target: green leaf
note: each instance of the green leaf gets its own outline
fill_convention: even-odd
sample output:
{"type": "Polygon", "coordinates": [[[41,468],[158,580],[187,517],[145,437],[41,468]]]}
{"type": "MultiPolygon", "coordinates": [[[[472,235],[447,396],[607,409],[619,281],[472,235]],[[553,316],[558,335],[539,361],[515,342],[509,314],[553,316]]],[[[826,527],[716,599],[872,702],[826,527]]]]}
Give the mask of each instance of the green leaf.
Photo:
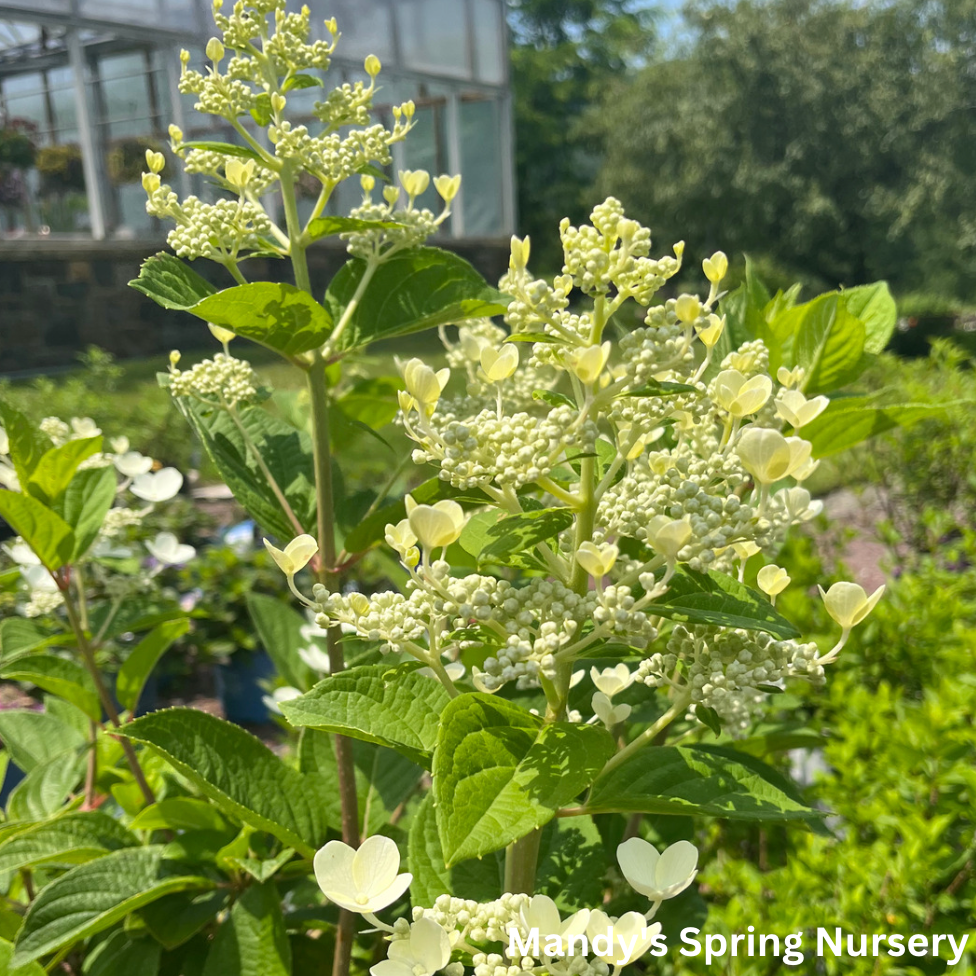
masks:
{"type": "Polygon", "coordinates": [[[751,756],[717,746],[649,747],[639,751],[598,778],[593,784],[586,807],[588,813],[614,812],[629,813],[636,812],[681,815],[706,815],[730,819],[764,821],[810,820],[821,815],[805,805],[793,785],[775,770],[751,756]]]}
{"type": "Polygon", "coordinates": [[[813,457],[820,458],[839,453],[882,433],[900,426],[906,426],[954,407],[973,406],[970,401],[961,400],[938,403],[911,403],[876,406],[867,405],[874,397],[844,397],[832,401],[820,416],[803,427],[801,435],[813,445],[813,457]]]}
{"type": "Polygon", "coordinates": [[[512,515],[488,527],[486,532],[490,540],[478,556],[482,563],[495,562],[505,564],[510,557],[529,553],[537,544],[555,539],[559,534],[574,524],[574,514],[569,508],[548,508],[512,515]]]}
{"type": "Polygon", "coordinates": [[[0,669],[0,677],[8,680],[29,682],[72,703],[96,722],[101,721],[102,711],[95,683],[87,669],[73,661],[53,655],[30,655],[0,669]]]}
{"type": "Polygon", "coordinates": [[[116,685],[116,696],[120,705],[131,712],[135,712],[144,686],[150,674],[163,654],[175,641],[188,632],[190,625],[189,618],[182,618],[161,623],[149,632],[130,653],[118,673],[116,685]]]}
{"type": "Polygon", "coordinates": [[[17,616],[10,616],[0,622],[0,660],[5,667],[17,659],[57,643],[72,642],[74,638],[64,633],[51,633],[34,620],[17,616]]]}
{"type": "Polygon", "coordinates": [[[532,395],[533,399],[545,402],[555,407],[562,406],[568,406],[573,409],[577,409],[577,404],[568,396],[557,392],[545,390],[535,390],[532,395]]]}
{"type": "Polygon", "coordinates": [[[162,949],[159,943],[143,938],[134,938],[126,930],[119,930],[97,945],[86,957],[82,971],[85,976],[128,976],[133,973],[142,976],[155,976],[159,971],[162,949]]]}
{"type": "MultiPolygon", "coordinates": [[[[129,286],[147,296],[165,309],[186,311],[207,297],[216,293],[216,288],[176,256],[167,252],[161,252],[143,261],[138,278],[129,282],[129,286]]],[[[198,144],[194,147],[203,149],[206,144],[198,144]]]]}
{"type": "Polygon", "coordinates": [[[310,641],[302,636],[301,631],[307,624],[306,619],[290,605],[277,598],[261,594],[249,593],[246,599],[249,614],[262,644],[271,657],[277,671],[288,685],[301,689],[309,688],[315,682],[315,675],[299,656],[299,650],[309,645],[310,641]]]}
{"type": "MultiPolygon", "coordinates": [[[[346,552],[355,553],[364,551],[384,538],[386,524],[395,524],[406,517],[405,503],[402,498],[379,508],[356,528],[348,534],[345,540],[346,552]]],[[[430,504],[443,499],[453,499],[462,504],[467,503],[477,505],[487,504],[490,498],[478,489],[463,491],[454,488],[447,482],[435,477],[429,479],[410,491],[412,498],[419,504],[430,504]]]]}
{"type": "Polygon", "coordinates": [[[0,939],[0,972],[6,976],[47,976],[45,970],[37,962],[32,962],[22,967],[12,968],[12,961],[14,950],[13,944],[5,939],[0,939]]]}
{"type": "Polygon", "coordinates": [[[85,756],[77,752],[64,752],[60,755],[36,765],[12,791],[7,804],[7,816],[14,820],[33,821],[42,820],[60,811],[69,794],[73,793],[80,784],[84,776],[86,761],[85,756]]]}
{"type": "Polygon", "coordinates": [[[172,797],[157,801],[140,812],[130,824],[130,830],[182,830],[224,832],[229,828],[227,822],[215,807],[209,802],[191,797],[172,797]]]}
{"type": "Polygon", "coordinates": [[[209,296],[187,310],[210,323],[230,329],[239,336],[251,339],[290,358],[317,348],[323,344],[332,329],[332,316],[306,292],[287,283],[255,282],[230,288],[209,296]]]}
{"type": "MultiPolygon", "coordinates": [[[[199,404],[181,398],[179,407],[195,430],[224,481],[254,520],[268,533],[282,539],[289,540],[299,534],[285,513],[237,427],[223,410],[209,411],[199,404]]],[[[241,422],[305,531],[315,531],[315,489],[312,445],[309,436],[259,407],[253,407],[240,412],[241,422]]]]}
{"type": "Polygon", "coordinates": [[[248,857],[244,858],[228,857],[227,862],[237,869],[244,872],[260,884],[267,882],[294,857],[295,852],[289,848],[285,848],[274,857],[266,860],[248,857]]]}
{"type": "Polygon", "coordinates": [[[55,714],[30,710],[10,709],[0,711],[0,739],[9,752],[14,763],[27,773],[39,765],[69,752],[77,752],[86,747],[86,739],[80,732],[55,714]]]}
{"type": "Polygon", "coordinates": [[[41,459],[51,447],[51,441],[38,430],[25,415],[4,401],[0,401],[0,424],[7,433],[9,440],[9,454],[22,488],[26,486],[33,472],[41,459]]]}
{"type": "Polygon", "coordinates": [[[114,850],[136,846],[138,842],[134,835],[113,818],[99,811],[69,813],[47,822],[34,825],[0,844],[0,875],[41,865],[72,865],[88,861],[114,850]]]}
{"type": "Polygon", "coordinates": [[[381,664],[354,668],[326,678],[305,695],[281,704],[282,713],[293,726],[313,728],[337,733],[394,749],[413,761],[429,768],[431,755],[437,742],[437,731],[441,714],[449,699],[447,692],[438,681],[412,671],[396,672],[387,665],[381,664]]]}
{"type": "Polygon", "coordinates": [[[666,381],[651,380],[642,386],[620,394],[621,397],[660,397],[689,392],[697,392],[697,388],[688,384],[666,381]]]}
{"type": "Polygon", "coordinates": [[[292,972],[290,947],[281,910],[281,899],[273,882],[249,887],[231,909],[229,918],[218,930],[203,970],[203,976],[291,976],[292,972]]]}
{"type": "Polygon", "coordinates": [[[804,392],[810,396],[839,388],[854,379],[861,371],[866,336],[864,324],[849,311],[844,301],[836,293],[824,295],[791,311],[790,315],[799,314],[794,348],[796,362],[806,370],[804,392]]]}
{"type": "Polygon", "coordinates": [[[212,880],[191,874],[186,866],[163,859],[163,847],[142,847],[119,850],[74,868],[42,889],[30,909],[16,943],[12,966],[22,966],[110,927],[138,908],[174,891],[213,888],[212,880]]]}
{"type": "Polygon", "coordinates": [[[225,891],[218,890],[200,893],[182,892],[166,895],[140,911],[140,915],[150,933],[169,951],[186,942],[212,920],[225,906],[229,894],[225,891]]]}
{"type": "Polygon", "coordinates": [[[26,491],[48,506],[65,490],[75,474],[80,463],[102,449],[103,440],[101,436],[71,440],[62,445],[51,448],[39,460],[27,483],[26,491]]]}
{"type": "Polygon", "coordinates": [[[433,765],[433,787],[440,838],[446,864],[494,852],[550,821],[560,807],[570,802],[593,781],[615,749],[613,739],[604,728],[566,723],[543,725],[542,720],[511,703],[476,692],[453,699],[444,710],[433,765]]]}
{"type": "Polygon", "coordinates": [[[273,112],[269,92],[262,92],[253,99],[252,106],[249,113],[258,126],[262,127],[267,127],[271,122],[273,116],[273,112]]]}
{"type": "Polygon", "coordinates": [[[412,904],[430,908],[439,895],[447,893],[456,897],[486,902],[499,898],[503,892],[504,860],[499,854],[491,854],[479,859],[472,859],[448,868],[445,866],[437,824],[433,795],[428,792],[411,822],[408,844],[408,857],[409,869],[413,876],[410,891],[412,904]]]}
{"type": "Polygon", "coordinates": [[[316,783],[286,764],[259,740],[239,727],[203,712],[187,708],[173,708],[152,713],[122,727],[121,733],[130,739],[152,746],[180,773],[231,815],[256,828],[271,833],[304,856],[310,857],[325,838],[327,826],[320,811],[324,803],[316,783]]]}
{"type": "MultiPolygon", "coordinates": [[[[422,247],[407,251],[381,264],[373,276],[338,342],[341,351],[359,348],[375,341],[409,334],[443,325],[457,324],[467,320],[502,314],[508,306],[500,292],[489,286],[470,264],[455,254],[435,248],[422,247]]],[[[335,321],[339,320],[350,304],[367,268],[366,262],[359,258],[348,261],[334,278],[326,293],[326,302],[335,321]]]]}
{"type": "Polygon", "coordinates": [[[885,349],[897,324],[897,306],[886,281],[881,281],[844,290],[840,294],[849,312],[861,321],[865,328],[864,352],[877,355],[885,349]]]}
{"type": "Polygon", "coordinates": [[[10,490],[0,490],[0,515],[18,535],[22,536],[44,565],[51,571],[55,571],[70,560],[76,544],[74,535],[69,525],[56,513],[34,498],[10,490]]]}
{"type": "Polygon", "coordinates": [[[194,149],[206,152],[211,152],[233,157],[240,158],[260,160],[259,154],[252,148],[235,144],[216,141],[191,141],[182,143],[183,148],[194,149]]]}
{"type": "Polygon", "coordinates": [[[305,74],[296,74],[288,78],[281,87],[284,93],[293,90],[305,89],[313,87],[324,87],[323,81],[316,77],[305,74]]]}
{"type": "Polygon", "coordinates": [[[599,904],[603,901],[606,873],[609,866],[609,858],[596,825],[590,817],[554,819],[543,829],[536,876],[536,893],[548,895],[555,901],[561,912],[570,913],[599,904]]]}
{"type": "Polygon", "coordinates": [[[375,430],[382,428],[391,422],[398,413],[397,392],[403,388],[402,381],[396,377],[377,377],[359,381],[337,402],[346,416],[375,430]]]}
{"type": "Polygon", "coordinates": [[[308,227],[309,238],[313,241],[329,236],[351,233],[391,229],[402,225],[395,221],[387,221],[367,220],[359,218],[332,216],[324,216],[311,221],[308,227]]]}
{"type": "Polygon", "coordinates": [[[764,631],[782,639],[800,637],[799,631],[770,604],[762,595],[727,575],[714,571],[704,574],[684,568],[672,578],[668,592],[661,600],[648,606],[648,612],[682,622],[764,631]]]}
{"type": "Polygon", "coordinates": [[[56,511],[73,530],[75,541],[70,561],[76,561],[86,554],[94,542],[115,499],[117,490],[117,481],[114,467],[83,470],[77,473],[55,504],[56,511]]]}

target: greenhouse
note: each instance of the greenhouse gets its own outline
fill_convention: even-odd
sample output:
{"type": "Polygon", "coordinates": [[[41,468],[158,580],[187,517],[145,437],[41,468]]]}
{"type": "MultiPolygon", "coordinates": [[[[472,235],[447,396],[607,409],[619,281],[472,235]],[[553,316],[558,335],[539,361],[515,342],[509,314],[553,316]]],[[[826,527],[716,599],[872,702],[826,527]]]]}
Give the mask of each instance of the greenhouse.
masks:
{"type": "MultiPolygon", "coordinates": [[[[231,139],[234,133],[205,128],[210,118],[193,112],[194,97],[178,94],[179,49],[189,49],[194,64],[203,64],[203,47],[214,28],[206,0],[9,0],[0,4],[0,238],[64,237],[125,240],[161,238],[163,227],[147,214],[140,179],[147,149],[165,149],[169,123],[178,123],[190,139],[231,139]]],[[[504,8],[501,0],[311,0],[313,20],[324,37],[323,20],[335,16],[342,34],[332,66],[332,83],[363,78],[363,58],[374,53],[384,62],[383,89],[373,107],[378,121],[387,119],[392,106],[410,98],[416,103],[418,123],[410,140],[395,147],[393,168],[462,173],[464,187],[458,204],[439,236],[457,239],[497,239],[511,234],[515,224],[510,112],[504,8]]],[[[290,101],[310,114],[318,88],[293,92],[290,101]]],[[[345,186],[329,206],[345,213],[357,189],[345,186]]],[[[209,189],[186,178],[179,191],[206,194],[209,189]]],[[[314,201],[301,201],[309,211],[314,201]]]]}

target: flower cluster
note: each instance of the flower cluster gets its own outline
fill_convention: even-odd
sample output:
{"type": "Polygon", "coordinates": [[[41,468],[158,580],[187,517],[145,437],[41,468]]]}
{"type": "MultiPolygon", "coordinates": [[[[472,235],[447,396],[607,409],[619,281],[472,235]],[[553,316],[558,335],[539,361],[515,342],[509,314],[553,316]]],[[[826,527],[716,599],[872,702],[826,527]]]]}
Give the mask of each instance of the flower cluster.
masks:
{"type": "Polygon", "coordinates": [[[618,845],[617,859],[622,874],[632,889],[651,903],[646,912],[631,911],[617,918],[597,909],[582,909],[563,918],[550,896],[507,893],[487,904],[442,894],[431,907],[413,906],[412,921],[402,917],[391,927],[375,915],[405,895],[413,879],[410,873],[399,873],[400,857],[395,842],[379,835],[367,839],[357,851],[339,841],[328,842],[314,858],[315,876],[325,896],[340,907],[362,915],[389,936],[388,958],[370,967],[371,976],[433,976],[436,972],[461,976],[469,965],[475,976],[517,976],[547,972],[557,976],[606,976],[643,957],[660,938],[661,924],[651,922],[663,901],[674,898],[691,885],[697,873],[698,850],[686,841],[679,841],[661,852],[641,838],[634,837],[618,845]]]}
{"type": "Polygon", "coordinates": [[[324,22],[330,40],[313,39],[310,10],[286,13],[284,0],[238,0],[230,14],[224,14],[222,0],[215,0],[214,19],[221,36],[211,38],[205,49],[210,63],[204,72],[190,67],[190,52],[181,52],[180,92],[197,96],[196,110],[222,119],[236,132],[237,144],[186,142],[179,126],[170,126],[170,149],[190,174],[201,174],[224,195],[212,200],[192,195],[183,200],[160,178],[167,161],[162,153],[147,151],[143,180],[149,214],[175,223],[167,240],[178,256],[189,259],[207,258],[225,265],[240,283],[244,280],[238,263],[256,255],[292,256],[322,233],[315,223],[325,212],[336,186],[353,177],[362,179],[364,203],[345,219],[344,236],[351,255],[377,260],[423,242],[447,219],[461,177],[438,176],[432,182],[444,204],[439,214],[416,204],[432,180],[425,171],[401,171],[401,188],[386,187],[381,203],[371,199],[376,180],[363,172],[392,164],[391,146],[403,139],[414,125],[415,105],[411,100],[392,107],[393,127],[374,122],[371,112],[381,63],[374,55],[365,59],[364,69],[369,80],[341,84],[312,105],[310,113],[295,117],[289,107],[290,92],[322,83],[316,73],[328,71],[339,36],[335,20],[324,22]],[[302,188],[317,187],[318,198],[305,228],[297,224],[295,197],[300,177],[302,188]],[[274,195],[281,206],[265,208],[274,195]],[[285,214],[284,227],[277,223],[279,213],[285,214]]]}
{"type": "MultiPolygon", "coordinates": [[[[513,238],[509,271],[500,284],[512,297],[506,318],[510,333],[488,323],[465,326],[447,346],[449,367],[439,369],[416,358],[400,364],[405,390],[400,394],[401,424],[416,446],[414,460],[436,466],[440,478],[462,497],[480,493],[486,507],[473,518],[453,499],[420,506],[407,497],[406,518],[387,527],[386,538],[410,576],[404,590],[348,597],[317,587],[311,602],[323,627],[341,623],[390,651],[409,653],[444,677],[443,664],[471,648],[481,649],[483,663],[470,671],[475,689],[494,693],[507,684],[544,689],[553,716],[579,718],[568,705],[575,658],[606,643],[623,644],[645,659],[635,675],[639,684],[666,692],[671,717],[707,709],[734,733],[749,727],[770,688],[794,677],[817,683],[865,611],[846,590],[833,598],[843,635],[837,647],[822,655],[816,645],[772,636],[782,630],[728,628],[701,620],[685,626],[668,624],[667,602],[712,569],[743,580],[748,559],[763,556],[759,586],[773,602],[790,580],[773,562],[790,526],[812,519],[822,508],[800,484],[818,465],[801,431],[827,407],[825,397],[806,397],[802,368],[769,374],[768,353],[760,340],[718,354],[727,323],[714,309],[729,262],[721,251],[702,263],[710,289],[705,297],[685,294],[653,306],[653,295],[680,267],[682,244],[674,246],[674,257],[650,258],[650,234],[627,217],[612,198],[593,211],[590,226],[561,225],[565,267],[552,283],[530,278],[528,242],[513,238]],[[606,337],[610,321],[628,299],[646,308],[642,324],[615,343],[606,337]],[[457,574],[445,559],[446,548],[459,541],[478,563],[476,573],[457,574]],[[523,571],[516,582],[489,573],[498,565],[523,571]],[[452,388],[452,371],[463,376],[463,390],[452,388]],[[514,526],[511,546],[504,545],[508,525],[514,526]]],[[[614,728],[630,716],[630,708],[599,688],[591,703],[593,719],[614,728]]]]}
{"type": "MultiPolygon", "coordinates": [[[[111,572],[104,560],[126,559],[139,551],[119,542],[129,529],[140,526],[155,504],[166,502],[179,494],[184,478],[176,469],[160,467],[153,459],[130,449],[128,437],[111,438],[108,451],[93,451],[78,464],[78,471],[114,467],[118,481],[115,505],[108,510],[87,554],[93,565],[93,576],[120,602],[133,593],[143,590],[154,575],[167,566],[183,565],[195,557],[195,548],[180,542],[173,533],[163,532],[141,541],[142,556],[147,560],[147,570],[133,576],[111,572]],[[131,495],[137,505],[125,505],[124,498],[131,495]]],[[[55,612],[64,602],[63,592],[57,581],[24,539],[16,537],[0,549],[18,567],[23,585],[23,597],[18,610],[25,617],[39,617],[55,612]]],[[[72,418],[67,422],[57,417],[43,418],[39,426],[40,433],[50,439],[52,449],[60,448],[70,442],[102,437],[102,432],[90,418],[72,418]]],[[[10,443],[6,431],[0,427],[0,485],[11,491],[22,491],[22,486],[13,462],[9,459],[10,443]]]]}
{"type": "Polygon", "coordinates": [[[233,357],[226,353],[218,353],[211,359],[206,359],[187,370],[179,370],[174,362],[170,371],[170,392],[175,397],[192,397],[213,404],[231,408],[254,399],[257,393],[257,380],[249,363],[233,357]]]}

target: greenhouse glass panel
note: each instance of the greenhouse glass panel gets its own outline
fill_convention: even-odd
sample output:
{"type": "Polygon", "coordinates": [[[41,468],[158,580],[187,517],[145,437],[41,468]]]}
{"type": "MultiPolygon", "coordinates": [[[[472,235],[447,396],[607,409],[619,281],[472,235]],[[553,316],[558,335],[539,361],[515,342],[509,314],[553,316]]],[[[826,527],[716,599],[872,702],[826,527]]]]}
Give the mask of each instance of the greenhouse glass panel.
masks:
{"type": "Polygon", "coordinates": [[[475,53],[478,80],[491,84],[502,85],[506,79],[506,74],[503,11],[497,0],[470,0],[472,7],[475,53]]]}
{"type": "Polygon", "coordinates": [[[500,103],[479,94],[466,94],[461,96],[460,115],[463,184],[462,199],[465,234],[476,237],[493,237],[504,233],[504,215],[501,150],[499,137],[501,121],[500,103]]]}
{"type": "Polygon", "coordinates": [[[470,77],[471,67],[469,62],[466,5],[458,0],[400,0],[396,6],[398,28],[403,61],[406,67],[416,70],[470,77]]]}

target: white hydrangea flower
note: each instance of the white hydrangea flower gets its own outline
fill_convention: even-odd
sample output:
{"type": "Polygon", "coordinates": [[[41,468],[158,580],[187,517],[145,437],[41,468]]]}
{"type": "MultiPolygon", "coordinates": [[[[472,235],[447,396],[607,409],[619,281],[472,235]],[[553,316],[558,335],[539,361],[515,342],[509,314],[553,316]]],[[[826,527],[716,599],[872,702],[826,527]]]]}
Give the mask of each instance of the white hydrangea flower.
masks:
{"type": "Polygon", "coordinates": [[[356,850],[339,841],[330,841],[316,853],[313,864],[316,880],[326,897],[340,907],[361,914],[372,914],[396,902],[406,891],[413,879],[410,873],[399,874],[400,854],[394,841],[382,835],[372,835],[356,850]]]}
{"type": "Polygon", "coordinates": [[[128,478],[135,478],[151,471],[154,463],[152,458],[145,456],[138,452],[130,451],[118,455],[112,460],[119,473],[128,478]]]}
{"type": "Polygon", "coordinates": [[[152,556],[160,563],[165,566],[175,566],[184,565],[195,557],[197,551],[193,546],[186,544],[181,544],[175,534],[168,532],[159,532],[153,540],[147,540],[144,544],[152,556]]]}
{"type": "Polygon", "coordinates": [[[158,471],[141,474],[134,478],[129,490],[140,499],[153,503],[164,502],[176,496],[182,488],[183,482],[183,475],[173,467],[165,467],[158,471]]]}
{"type": "Polygon", "coordinates": [[[666,900],[675,897],[691,885],[697,873],[698,851],[691,843],[682,840],[674,843],[660,853],[651,843],[634,836],[617,847],[617,859],[621,870],[630,886],[653,902],[666,900]]]}
{"type": "Polygon", "coordinates": [[[432,919],[422,917],[410,926],[409,937],[392,942],[388,950],[388,959],[370,967],[371,976],[431,976],[445,967],[450,962],[451,944],[447,932],[432,919]]]}

